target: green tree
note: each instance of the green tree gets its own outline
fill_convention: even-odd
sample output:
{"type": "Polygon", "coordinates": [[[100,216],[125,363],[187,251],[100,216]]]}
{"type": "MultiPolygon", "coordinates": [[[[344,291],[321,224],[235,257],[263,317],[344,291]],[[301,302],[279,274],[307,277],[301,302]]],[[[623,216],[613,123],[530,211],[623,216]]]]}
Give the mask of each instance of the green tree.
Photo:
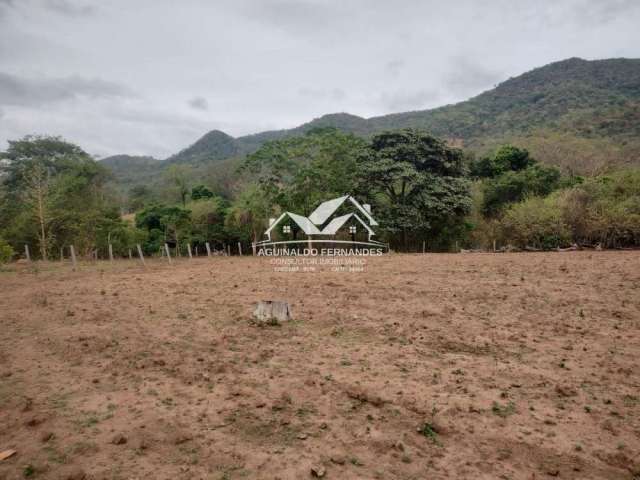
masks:
{"type": "Polygon", "coordinates": [[[166,168],[165,175],[165,179],[174,189],[176,191],[181,202],[184,208],[186,205],[186,201],[190,190],[189,186],[190,178],[192,172],[190,167],[186,165],[181,165],[174,164],[166,168]]]}
{"type": "Polygon", "coordinates": [[[128,199],[128,205],[129,211],[136,211],[141,209],[148,203],[154,199],[154,196],[150,188],[146,185],[136,185],[129,190],[128,199]]]}
{"type": "Polygon", "coordinates": [[[259,241],[263,232],[267,227],[269,218],[275,215],[275,208],[270,202],[268,197],[260,186],[256,184],[250,184],[244,189],[232,204],[229,210],[226,220],[226,227],[233,235],[246,240],[249,240],[254,243],[259,241]]]}
{"type": "Polygon", "coordinates": [[[359,190],[369,197],[376,206],[376,217],[382,217],[384,227],[389,234],[401,233],[401,247],[408,249],[410,239],[414,246],[426,238],[432,247],[443,248],[464,230],[464,216],[471,208],[471,200],[462,152],[458,149],[448,147],[444,142],[423,131],[409,129],[382,133],[374,137],[360,158],[358,170],[361,182],[359,190]]]}
{"type": "Polygon", "coordinates": [[[519,171],[510,170],[497,177],[484,181],[484,199],[483,212],[489,216],[497,216],[507,204],[518,202],[530,196],[545,196],[562,186],[560,172],[557,168],[538,164],[519,171]]]}
{"type": "Polygon", "coordinates": [[[190,210],[174,206],[167,206],[155,204],[147,207],[136,214],[135,220],[135,224],[137,228],[147,231],[147,240],[145,246],[145,250],[150,253],[158,252],[165,243],[178,246],[186,239],[190,239],[191,221],[191,214],[190,210]]]}
{"type": "Polygon", "coordinates": [[[228,205],[226,201],[220,197],[213,197],[209,198],[203,198],[188,204],[189,209],[191,212],[191,222],[192,226],[191,235],[191,241],[196,245],[204,245],[206,241],[217,243],[222,243],[226,238],[226,232],[224,228],[225,222],[225,211],[228,205]]]}
{"type": "Polygon", "coordinates": [[[333,128],[313,129],[300,137],[293,137],[265,143],[257,152],[248,156],[241,169],[248,174],[261,188],[269,203],[278,205],[281,209],[295,211],[306,215],[310,213],[321,201],[353,191],[357,184],[357,158],[366,144],[363,140],[350,134],[344,134],[333,128]]]}
{"type": "Polygon", "coordinates": [[[476,178],[493,178],[501,175],[509,171],[521,171],[533,165],[536,161],[530,157],[529,152],[525,149],[521,149],[512,145],[507,144],[502,146],[491,156],[485,156],[472,163],[471,168],[471,175],[476,178]]]}
{"type": "Polygon", "coordinates": [[[95,221],[112,202],[104,187],[107,176],[106,170],[78,147],[57,137],[28,136],[20,140],[9,142],[9,148],[0,155],[5,161],[3,184],[4,194],[0,200],[0,224],[4,226],[5,233],[13,244],[37,244],[42,259],[48,259],[50,248],[61,247],[73,241],[79,249],[90,250],[95,247],[96,238],[93,226],[95,221]]]}
{"type": "Polygon", "coordinates": [[[191,191],[191,200],[197,200],[211,198],[214,196],[214,193],[205,186],[203,185],[199,185],[194,187],[191,191]]]}

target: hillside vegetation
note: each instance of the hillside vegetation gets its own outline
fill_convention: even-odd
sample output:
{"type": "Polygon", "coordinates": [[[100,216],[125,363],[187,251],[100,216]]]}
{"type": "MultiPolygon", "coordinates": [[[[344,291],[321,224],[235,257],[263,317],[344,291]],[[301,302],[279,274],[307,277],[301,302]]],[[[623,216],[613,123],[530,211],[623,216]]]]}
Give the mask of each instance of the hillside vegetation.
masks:
{"type": "MultiPolygon", "coordinates": [[[[2,258],[11,258],[27,245],[38,258],[51,258],[73,243],[80,254],[91,255],[111,244],[118,255],[123,255],[140,243],[147,254],[157,254],[167,246],[184,255],[187,244],[203,250],[207,243],[217,249],[260,241],[269,219],[288,211],[308,215],[321,201],[349,193],[371,205],[380,226],[375,237],[399,251],[449,251],[461,248],[549,249],[560,248],[635,248],[640,246],[640,166],[637,113],[640,80],[638,60],[613,60],[590,62],[574,58],[526,73],[468,101],[434,110],[363,119],[347,114],[328,115],[297,128],[236,138],[215,130],[167,160],[121,155],[96,162],[79,147],[56,137],[32,136],[10,141],[8,151],[0,153],[0,231],[2,258]]],[[[298,235],[298,227],[292,224],[282,234],[298,235]]]]}
{"type": "Polygon", "coordinates": [[[423,129],[475,154],[482,155],[494,150],[501,144],[510,143],[526,148],[541,162],[560,167],[564,172],[589,175],[601,173],[615,167],[640,165],[640,59],[612,59],[588,61],[576,57],[544,66],[505,81],[493,89],[466,101],[434,109],[393,114],[366,119],[346,113],[329,114],[292,129],[266,132],[234,138],[217,130],[209,132],[189,147],[165,160],[150,165],[146,157],[128,157],[130,162],[122,161],[123,156],[110,157],[102,161],[114,172],[117,185],[126,176],[128,185],[137,181],[152,182],[169,163],[194,165],[200,172],[222,160],[238,157],[254,152],[267,141],[301,135],[316,128],[331,127],[363,137],[368,137],[386,130],[405,128],[423,129]]]}

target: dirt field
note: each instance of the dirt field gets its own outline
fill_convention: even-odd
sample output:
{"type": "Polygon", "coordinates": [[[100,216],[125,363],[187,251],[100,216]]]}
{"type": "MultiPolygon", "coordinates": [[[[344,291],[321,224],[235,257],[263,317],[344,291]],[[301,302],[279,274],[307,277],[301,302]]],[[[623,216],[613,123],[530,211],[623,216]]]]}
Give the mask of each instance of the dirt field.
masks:
{"type": "Polygon", "coordinates": [[[275,272],[268,259],[222,257],[178,262],[171,266],[156,261],[144,269],[131,261],[86,265],[75,273],[67,266],[16,266],[0,274],[0,451],[15,449],[18,453],[0,462],[0,479],[37,478],[72,479],[302,479],[317,476],[333,479],[636,479],[640,477],[640,252],[574,252],[539,254],[399,255],[367,260],[366,272],[275,272]],[[291,302],[294,320],[281,326],[259,327],[250,323],[253,302],[263,299],[283,299],[291,302]]]}

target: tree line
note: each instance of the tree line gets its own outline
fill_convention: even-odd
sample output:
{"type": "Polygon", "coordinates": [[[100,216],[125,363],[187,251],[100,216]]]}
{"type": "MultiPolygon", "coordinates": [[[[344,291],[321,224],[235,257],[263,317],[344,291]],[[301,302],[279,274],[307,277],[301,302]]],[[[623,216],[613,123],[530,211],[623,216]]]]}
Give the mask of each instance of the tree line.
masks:
{"type": "Polygon", "coordinates": [[[424,244],[431,251],[449,251],[455,248],[488,248],[494,243],[532,249],[550,249],[577,244],[610,247],[637,247],[640,243],[640,169],[627,169],[587,178],[566,174],[555,167],[538,163],[525,149],[505,144],[489,155],[478,158],[423,131],[411,129],[387,131],[366,139],[331,128],[319,128],[300,136],[271,141],[241,160],[225,193],[199,178],[188,165],[172,165],[166,169],[162,195],[145,185],[134,186],[123,200],[111,184],[109,171],[76,145],[57,137],[31,136],[11,142],[0,158],[0,260],[7,261],[26,245],[41,259],[52,259],[72,243],[81,257],[97,251],[104,255],[110,243],[116,255],[123,256],[138,243],[148,255],[158,254],[165,243],[183,254],[187,243],[203,252],[206,242],[217,248],[238,242],[249,244],[260,240],[269,220],[285,210],[308,216],[322,201],[349,193],[372,206],[375,219],[380,223],[376,237],[398,251],[419,251],[424,244]]]}

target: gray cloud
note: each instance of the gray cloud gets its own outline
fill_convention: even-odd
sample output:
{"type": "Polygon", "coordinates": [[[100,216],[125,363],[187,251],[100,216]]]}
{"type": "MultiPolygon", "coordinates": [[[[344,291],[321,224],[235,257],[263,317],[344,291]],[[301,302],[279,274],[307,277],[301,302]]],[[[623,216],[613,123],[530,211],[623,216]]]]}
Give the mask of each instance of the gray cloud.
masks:
{"type": "Polygon", "coordinates": [[[385,65],[385,69],[387,73],[393,77],[394,77],[398,76],[405,64],[404,60],[396,59],[394,60],[388,61],[385,65]]]}
{"type": "Polygon", "coordinates": [[[12,8],[15,4],[14,0],[0,0],[0,21],[2,21],[7,14],[10,8],[12,8]]]}
{"type": "Polygon", "coordinates": [[[60,14],[72,16],[80,16],[91,15],[97,11],[97,7],[86,1],[68,0],[20,0],[20,2],[13,0],[0,0],[0,13],[3,9],[16,8],[28,9],[35,7],[55,12],[60,14]]]}
{"type": "Polygon", "coordinates": [[[401,91],[383,92],[380,96],[379,102],[387,112],[397,112],[424,109],[434,105],[440,99],[440,95],[437,91],[423,90],[413,91],[399,90],[401,91]]]}
{"type": "Polygon", "coordinates": [[[54,11],[64,15],[77,16],[84,16],[94,14],[97,10],[96,6],[86,2],[80,2],[68,0],[44,0],[44,6],[54,11]]]}
{"type": "Polygon", "coordinates": [[[615,21],[622,15],[627,15],[631,12],[640,10],[640,3],[636,0],[582,0],[577,6],[574,13],[576,22],[584,26],[589,27],[608,24],[615,21]]]}
{"type": "Polygon", "coordinates": [[[207,99],[201,96],[197,96],[192,98],[188,101],[188,105],[192,108],[196,110],[206,111],[209,109],[209,105],[207,99]]]}
{"type": "Polygon", "coordinates": [[[446,86],[453,95],[465,97],[473,95],[490,88],[501,81],[506,79],[504,73],[498,72],[490,69],[476,59],[461,56],[457,56],[452,59],[450,70],[445,76],[446,86]]]}
{"type": "Polygon", "coordinates": [[[336,101],[340,101],[345,99],[347,95],[346,95],[345,91],[340,88],[331,88],[331,89],[302,87],[298,90],[299,96],[306,97],[316,99],[328,99],[336,101]]]}
{"type": "Polygon", "coordinates": [[[128,89],[121,85],[96,78],[90,79],[76,76],[61,78],[27,78],[0,72],[0,105],[41,106],[54,102],[59,102],[77,99],[81,97],[96,98],[122,97],[133,96],[128,89]]]}
{"type": "Polygon", "coordinates": [[[313,34],[320,28],[325,28],[340,17],[332,15],[332,5],[330,4],[306,0],[269,0],[247,4],[245,12],[248,17],[261,22],[274,26],[278,28],[298,34],[313,34]]]}

